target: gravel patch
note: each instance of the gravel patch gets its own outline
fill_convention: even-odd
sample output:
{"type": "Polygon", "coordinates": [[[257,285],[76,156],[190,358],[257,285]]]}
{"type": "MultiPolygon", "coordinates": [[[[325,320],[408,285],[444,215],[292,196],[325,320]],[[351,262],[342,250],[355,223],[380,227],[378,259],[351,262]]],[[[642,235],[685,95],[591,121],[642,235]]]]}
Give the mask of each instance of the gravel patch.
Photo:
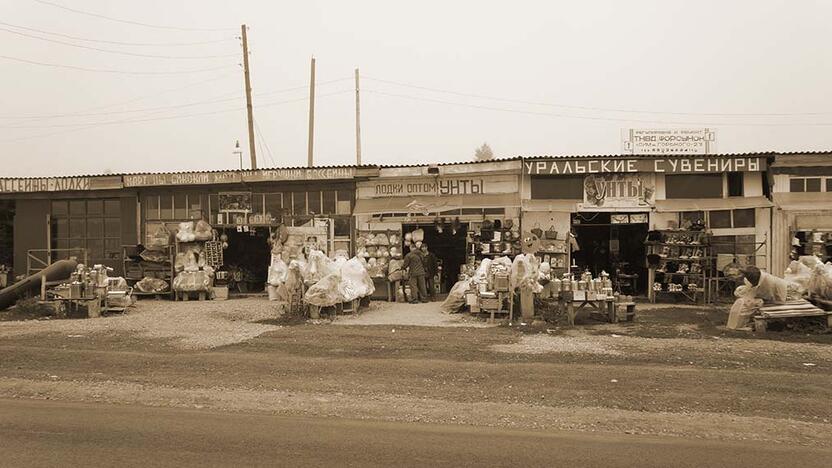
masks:
{"type": "Polygon", "coordinates": [[[276,318],[280,312],[275,304],[261,298],[248,298],[225,301],[197,301],[181,302],[159,301],[140,301],[125,314],[91,319],[57,320],[34,320],[19,322],[0,322],[0,338],[14,336],[59,333],[78,338],[88,334],[105,333],[128,333],[144,338],[170,340],[175,347],[194,350],[215,348],[249,340],[265,333],[282,327],[253,322],[276,318]]]}
{"type": "Polygon", "coordinates": [[[523,335],[518,342],[510,344],[491,345],[491,350],[504,353],[525,354],[570,353],[604,355],[620,355],[621,352],[602,342],[596,337],[578,337],[539,335],[523,335]]]}
{"type": "Polygon", "coordinates": [[[441,302],[435,302],[414,304],[404,303],[392,303],[384,301],[373,301],[368,309],[363,309],[358,315],[351,315],[339,316],[334,325],[388,325],[411,326],[440,327],[484,327],[493,326],[471,317],[467,314],[445,314],[440,309],[441,302]]]}

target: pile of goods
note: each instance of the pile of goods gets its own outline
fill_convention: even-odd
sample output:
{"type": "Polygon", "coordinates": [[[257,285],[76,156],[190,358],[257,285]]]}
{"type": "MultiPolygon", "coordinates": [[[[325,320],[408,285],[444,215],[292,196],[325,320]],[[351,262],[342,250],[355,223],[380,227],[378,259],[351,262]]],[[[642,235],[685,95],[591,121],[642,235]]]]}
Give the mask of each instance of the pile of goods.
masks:
{"type": "Polygon", "coordinates": [[[214,230],[206,221],[201,220],[195,223],[191,221],[180,223],[176,236],[177,241],[183,243],[181,249],[177,252],[174,262],[175,277],[172,282],[173,290],[179,292],[194,292],[211,291],[215,274],[214,268],[208,262],[208,257],[204,247],[205,241],[210,241],[215,238],[214,230]]]}
{"type": "MultiPolygon", "coordinates": [[[[387,277],[396,270],[390,269],[391,261],[402,258],[401,237],[397,231],[382,231],[378,232],[368,231],[363,231],[358,233],[356,240],[356,257],[364,259],[370,276],[374,278],[382,278],[387,277]]],[[[400,270],[400,264],[396,267],[400,270]]]]}
{"type": "Polygon", "coordinates": [[[367,264],[363,258],[356,257],[343,261],[331,260],[318,251],[313,251],[307,264],[307,268],[303,272],[303,279],[308,283],[313,283],[307,290],[304,296],[304,301],[310,304],[323,307],[333,306],[339,303],[348,302],[371,295],[376,289],[369,274],[367,264]]]}

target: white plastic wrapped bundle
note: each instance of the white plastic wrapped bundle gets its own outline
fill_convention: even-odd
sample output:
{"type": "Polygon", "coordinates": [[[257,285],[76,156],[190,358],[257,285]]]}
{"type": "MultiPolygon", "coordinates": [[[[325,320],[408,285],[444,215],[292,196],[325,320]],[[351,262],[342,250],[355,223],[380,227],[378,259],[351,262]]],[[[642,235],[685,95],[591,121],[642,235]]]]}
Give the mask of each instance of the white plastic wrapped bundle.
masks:
{"type": "Polygon", "coordinates": [[[176,235],[177,240],[181,242],[191,242],[196,240],[196,236],[194,232],[194,223],[191,221],[179,223],[179,229],[176,235]]]}
{"type": "Polygon", "coordinates": [[[342,301],[339,291],[340,274],[331,274],[325,276],[319,281],[307,289],[304,299],[307,303],[323,307],[332,306],[342,301]]]}
{"type": "Polygon", "coordinates": [[[375,244],[381,246],[386,246],[390,244],[389,239],[387,235],[383,233],[380,233],[375,236],[375,244]]]}
{"type": "Polygon", "coordinates": [[[470,289],[471,280],[458,281],[451,289],[445,301],[440,306],[440,310],[444,313],[449,314],[458,312],[465,304],[465,293],[470,289]]]}
{"type": "Polygon", "coordinates": [[[510,281],[510,287],[513,289],[518,287],[536,293],[540,292],[542,288],[539,282],[539,273],[538,268],[539,262],[535,255],[529,254],[530,255],[518,254],[515,258],[511,266],[510,281]]]}
{"type": "Polygon", "coordinates": [[[818,263],[812,271],[806,286],[809,293],[817,296],[822,299],[828,300],[832,300],[832,266],[818,263]]]}
{"type": "Polygon", "coordinates": [[[288,265],[279,257],[273,257],[273,260],[269,268],[267,281],[269,285],[277,287],[286,281],[288,274],[288,265]]]}
{"type": "Polygon", "coordinates": [[[358,259],[354,258],[345,263],[340,270],[340,280],[338,288],[340,294],[344,301],[350,301],[371,295],[375,290],[373,282],[368,272],[358,259]]]}
{"type": "Polygon", "coordinates": [[[195,240],[205,241],[206,240],[210,240],[213,238],[213,234],[212,227],[207,222],[203,220],[199,220],[196,224],[194,230],[195,240]]]}
{"type": "Polygon", "coordinates": [[[424,230],[420,228],[417,228],[412,232],[411,237],[413,242],[423,242],[424,240],[424,230]]]}
{"type": "Polygon", "coordinates": [[[306,267],[303,273],[304,280],[308,282],[316,282],[333,272],[332,265],[332,261],[322,252],[318,250],[312,250],[309,254],[307,261],[306,267]]]}

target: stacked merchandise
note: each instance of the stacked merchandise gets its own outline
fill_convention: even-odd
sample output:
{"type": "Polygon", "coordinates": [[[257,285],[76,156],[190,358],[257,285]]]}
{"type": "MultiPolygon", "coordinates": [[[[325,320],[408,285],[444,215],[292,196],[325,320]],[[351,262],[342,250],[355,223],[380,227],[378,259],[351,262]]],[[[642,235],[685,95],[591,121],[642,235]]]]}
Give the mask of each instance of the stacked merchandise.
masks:
{"type": "Polygon", "coordinates": [[[215,261],[214,254],[205,250],[205,243],[214,239],[215,235],[210,225],[205,220],[200,220],[196,224],[192,221],[180,223],[176,238],[176,254],[174,268],[176,275],[173,281],[173,290],[180,293],[201,292],[211,292],[215,269],[208,260],[215,261]]]}
{"type": "Polygon", "coordinates": [[[649,232],[646,244],[651,283],[650,297],[653,301],[659,293],[681,294],[696,303],[697,294],[703,292],[707,284],[708,270],[713,258],[710,254],[709,236],[705,231],[695,230],[666,230],[649,232]]]}
{"type": "Polygon", "coordinates": [[[171,233],[163,223],[148,231],[145,246],[125,246],[124,251],[124,269],[127,281],[133,284],[137,295],[154,295],[171,292],[170,285],[173,281],[174,253],[171,243],[171,233]]]}
{"type": "Polygon", "coordinates": [[[365,260],[369,274],[373,278],[386,278],[393,272],[390,268],[391,260],[402,258],[401,239],[401,231],[391,230],[374,230],[359,231],[356,240],[356,256],[365,260]]]}
{"type": "Polygon", "coordinates": [[[481,223],[471,223],[472,230],[468,232],[469,255],[479,258],[485,258],[505,256],[513,256],[521,253],[521,236],[518,223],[511,219],[501,220],[486,220],[481,223]]]}

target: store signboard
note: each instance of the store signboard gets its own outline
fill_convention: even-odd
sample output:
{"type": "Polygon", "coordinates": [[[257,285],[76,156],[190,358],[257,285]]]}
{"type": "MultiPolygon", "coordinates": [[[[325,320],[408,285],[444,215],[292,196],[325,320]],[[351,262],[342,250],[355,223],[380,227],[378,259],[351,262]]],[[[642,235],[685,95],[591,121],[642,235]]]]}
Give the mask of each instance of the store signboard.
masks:
{"type": "Polygon", "coordinates": [[[444,177],[401,179],[376,181],[365,183],[360,183],[358,187],[358,197],[364,199],[373,198],[428,196],[472,195],[506,193],[516,193],[518,189],[518,181],[516,176],[508,175],[502,176],[444,177]]]}
{"type": "Polygon", "coordinates": [[[767,162],[764,157],[668,157],[664,158],[603,158],[557,159],[526,161],[524,165],[525,174],[534,175],[569,175],[592,174],[636,173],[642,172],[651,173],[686,174],[728,172],[756,172],[765,170],[767,162]]]}
{"type": "Polygon", "coordinates": [[[104,176],[102,177],[60,177],[38,178],[0,178],[0,193],[19,193],[42,192],[77,191],[83,191],[113,189],[122,188],[121,178],[118,176],[104,176]]]}
{"type": "Polygon", "coordinates": [[[667,128],[663,129],[625,129],[621,130],[622,138],[622,152],[628,154],[653,155],[701,155],[714,154],[716,137],[715,130],[706,128],[667,128]]]}
{"type": "Polygon", "coordinates": [[[167,185],[205,185],[247,182],[290,181],[352,179],[355,174],[355,169],[351,167],[344,168],[309,168],[287,169],[270,169],[238,171],[199,172],[157,174],[146,174],[124,175],[124,187],[160,186],[167,185]]]}
{"type": "Polygon", "coordinates": [[[655,204],[655,189],[654,176],[650,174],[600,174],[586,176],[584,180],[584,202],[578,205],[580,209],[635,208],[643,208],[648,209],[655,204]]]}

